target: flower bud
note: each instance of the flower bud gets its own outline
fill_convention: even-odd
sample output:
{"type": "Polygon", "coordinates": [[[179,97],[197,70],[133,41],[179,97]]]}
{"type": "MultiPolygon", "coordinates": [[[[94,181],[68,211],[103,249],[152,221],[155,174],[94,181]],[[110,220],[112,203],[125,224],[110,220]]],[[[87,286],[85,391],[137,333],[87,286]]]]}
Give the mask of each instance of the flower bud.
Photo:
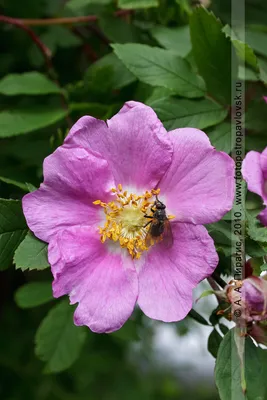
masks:
{"type": "Polygon", "coordinates": [[[243,282],[241,294],[243,307],[244,307],[246,315],[246,319],[249,321],[258,321],[263,320],[267,318],[267,282],[264,278],[254,276],[250,276],[250,277],[244,280],[243,282]]]}

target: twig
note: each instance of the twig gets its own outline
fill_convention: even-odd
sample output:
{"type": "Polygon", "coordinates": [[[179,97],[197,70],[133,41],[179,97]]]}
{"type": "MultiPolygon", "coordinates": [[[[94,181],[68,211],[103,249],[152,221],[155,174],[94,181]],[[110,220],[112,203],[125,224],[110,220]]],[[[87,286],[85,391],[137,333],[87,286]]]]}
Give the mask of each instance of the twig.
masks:
{"type": "MultiPolygon", "coordinates": [[[[45,60],[47,66],[48,72],[55,84],[61,89],[61,87],[57,79],[55,71],[51,60],[52,54],[51,50],[43,43],[33,30],[24,24],[22,20],[9,17],[0,14],[0,21],[8,24],[16,26],[26,32],[37,46],[41,52],[45,60]]],[[[61,101],[63,109],[65,109],[68,114],[69,108],[65,98],[64,93],[60,92],[61,101]]],[[[73,124],[68,115],[66,115],[66,120],[70,128],[73,124]]]]}
{"type": "Polygon", "coordinates": [[[215,281],[213,277],[211,276],[207,278],[207,280],[209,284],[215,293],[214,293],[218,302],[219,305],[221,303],[221,299],[218,293],[222,290],[221,289],[215,281]]]}
{"type": "Polygon", "coordinates": [[[109,39],[105,36],[105,35],[96,25],[92,24],[88,24],[86,28],[97,36],[105,45],[109,45],[110,43],[109,39]]]}
{"type": "Polygon", "coordinates": [[[16,26],[25,31],[30,37],[42,53],[47,65],[48,69],[52,68],[51,58],[52,54],[49,48],[43,43],[42,42],[32,29],[27,26],[19,19],[17,19],[9,17],[2,15],[0,15],[0,22],[3,22],[12,25],[16,26]]]}
{"type": "Polygon", "coordinates": [[[219,291],[220,289],[219,287],[212,277],[208,277],[207,280],[209,284],[214,291],[219,291]]]}
{"type": "Polygon", "coordinates": [[[222,287],[220,288],[224,288],[228,285],[227,284],[215,271],[212,275],[212,277],[217,283],[218,284],[222,287]]]}
{"type": "MultiPolygon", "coordinates": [[[[91,22],[97,21],[98,20],[98,16],[94,15],[88,15],[90,16],[68,17],[57,18],[35,19],[15,19],[10,17],[0,16],[0,21],[2,18],[6,18],[9,20],[9,24],[11,20],[13,20],[22,24],[25,26],[43,26],[54,25],[73,24],[91,22]]],[[[132,12],[132,10],[119,10],[114,13],[114,16],[120,17],[121,16],[130,15],[132,12]]]]}
{"type": "Polygon", "coordinates": [[[71,30],[72,32],[83,40],[83,48],[85,53],[92,62],[95,62],[98,58],[97,54],[93,48],[88,44],[90,43],[85,42],[86,38],[84,34],[82,29],[77,27],[72,27],[71,30]]]}

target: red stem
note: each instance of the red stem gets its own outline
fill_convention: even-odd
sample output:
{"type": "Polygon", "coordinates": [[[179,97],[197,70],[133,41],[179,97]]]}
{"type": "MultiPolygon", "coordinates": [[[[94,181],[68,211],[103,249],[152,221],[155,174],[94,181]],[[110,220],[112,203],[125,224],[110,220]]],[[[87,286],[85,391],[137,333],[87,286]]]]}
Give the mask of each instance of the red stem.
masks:
{"type": "MultiPolygon", "coordinates": [[[[41,19],[20,19],[3,16],[1,14],[0,19],[0,21],[6,22],[15,25],[21,24],[24,26],[42,26],[64,24],[72,24],[89,22],[93,22],[98,20],[98,17],[94,15],[74,17],[51,18],[41,19]]],[[[130,15],[132,12],[132,10],[119,10],[114,13],[114,15],[119,17],[121,16],[130,15]]]]}
{"type": "MultiPolygon", "coordinates": [[[[56,76],[51,59],[52,55],[51,51],[50,50],[40,39],[31,28],[23,24],[22,20],[17,19],[8,17],[6,16],[0,15],[0,22],[8,23],[8,24],[16,26],[21,29],[25,31],[30,37],[40,50],[44,58],[47,65],[48,72],[53,80],[57,86],[61,89],[60,85],[56,77],[56,76]]],[[[65,98],[63,93],[60,94],[61,98],[62,107],[67,111],[68,111],[68,105],[65,98]]],[[[70,128],[72,126],[72,122],[67,114],[66,119],[66,120],[70,128]]]]}
{"type": "Polygon", "coordinates": [[[14,25],[25,31],[30,37],[40,50],[42,53],[45,59],[48,69],[52,69],[51,58],[52,54],[49,48],[43,43],[42,42],[32,29],[25,25],[24,24],[20,19],[13,18],[2,15],[0,15],[0,22],[4,22],[9,24],[14,25]]]}

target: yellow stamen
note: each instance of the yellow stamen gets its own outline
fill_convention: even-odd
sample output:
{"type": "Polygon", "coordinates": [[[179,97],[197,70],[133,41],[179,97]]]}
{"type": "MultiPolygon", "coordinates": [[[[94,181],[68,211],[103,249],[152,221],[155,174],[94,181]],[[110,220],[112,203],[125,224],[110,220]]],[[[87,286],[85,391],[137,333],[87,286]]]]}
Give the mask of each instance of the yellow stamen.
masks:
{"type": "MultiPolygon", "coordinates": [[[[104,208],[104,212],[106,216],[106,221],[103,227],[99,228],[100,239],[103,244],[108,239],[119,243],[122,248],[126,248],[132,257],[133,258],[139,259],[144,251],[149,250],[145,242],[146,236],[149,229],[149,225],[145,226],[150,220],[144,217],[145,214],[152,217],[153,215],[151,208],[154,204],[153,196],[160,194],[160,189],[147,191],[142,195],[133,194],[123,190],[122,185],[119,183],[117,188],[112,188],[110,191],[116,195],[116,199],[108,203],[105,203],[100,200],[93,201],[93,204],[98,205],[104,208]]],[[[151,240],[150,246],[159,241],[151,240]]],[[[171,216],[167,218],[175,218],[171,216]]]]}

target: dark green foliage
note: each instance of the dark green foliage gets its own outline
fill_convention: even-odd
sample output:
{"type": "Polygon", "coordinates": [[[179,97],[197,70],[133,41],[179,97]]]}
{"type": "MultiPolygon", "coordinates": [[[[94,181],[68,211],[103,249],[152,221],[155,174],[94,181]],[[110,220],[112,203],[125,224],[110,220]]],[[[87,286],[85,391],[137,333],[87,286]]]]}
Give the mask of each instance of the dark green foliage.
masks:
{"type": "MultiPolygon", "coordinates": [[[[231,119],[233,104],[231,84],[237,79],[242,80],[245,99],[245,151],[263,151],[267,142],[267,105],[261,97],[267,95],[267,6],[265,0],[246,0],[246,44],[242,39],[242,19],[234,30],[231,24],[231,0],[214,0],[208,9],[196,6],[195,0],[0,0],[1,14],[7,17],[33,19],[22,30],[17,21],[0,19],[1,49],[0,76],[0,344],[0,398],[4,400],[203,400],[213,400],[219,398],[211,382],[203,383],[180,357],[185,341],[193,331],[199,348],[203,345],[204,332],[209,334],[208,350],[216,360],[215,376],[220,399],[266,400],[266,350],[256,347],[250,337],[235,336],[224,317],[230,318],[229,304],[206,287],[201,298],[184,320],[166,328],[177,341],[171,342],[171,355],[165,350],[161,322],[148,320],[138,308],[120,330],[109,335],[97,335],[84,328],[73,325],[73,315],[76,305],[70,306],[67,298],[58,300],[52,297],[52,277],[48,261],[48,246],[29,232],[22,210],[21,197],[38,188],[43,179],[42,166],[44,158],[60,146],[73,123],[84,114],[105,120],[111,118],[127,100],[142,101],[153,108],[167,130],[188,127],[204,130],[217,150],[230,154],[234,147],[233,136],[235,121],[231,119]],[[197,307],[213,300],[214,311],[210,314],[197,307]],[[65,25],[63,18],[76,18],[65,25]],[[85,21],[76,19],[92,15],[85,21]]],[[[243,218],[246,255],[252,257],[253,273],[257,275],[266,270],[267,231],[256,218],[263,205],[259,196],[248,193],[243,218]]],[[[231,224],[232,216],[230,211],[223,219],[206,227],[214,241],[220,259],[215,273],[227,282],[232,279],[235,236],[231,224]]],[[[188,360],[193,359],[188,348],[188,360]]]]}

